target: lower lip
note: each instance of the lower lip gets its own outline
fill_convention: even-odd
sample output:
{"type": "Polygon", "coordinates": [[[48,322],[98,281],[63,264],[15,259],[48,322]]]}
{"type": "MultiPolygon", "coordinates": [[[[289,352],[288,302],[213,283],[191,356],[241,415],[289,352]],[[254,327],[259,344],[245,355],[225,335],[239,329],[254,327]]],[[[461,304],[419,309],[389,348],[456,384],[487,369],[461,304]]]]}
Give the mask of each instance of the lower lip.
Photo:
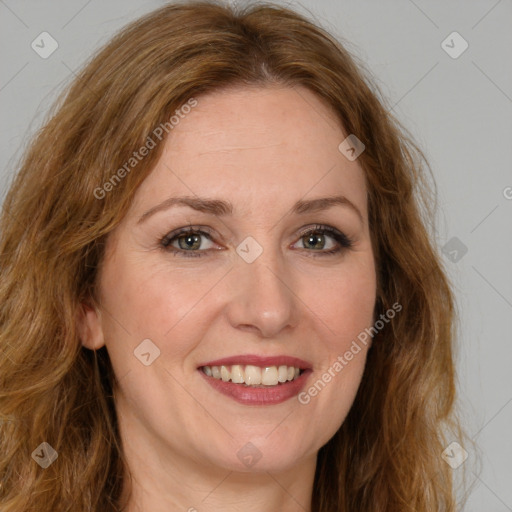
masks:
{"type": "Polygon", "coordinates": [[[247,386],[243,384],[236,384],[229,381],[227,382],[207,376],[200,368],[199,372],[214,389],[242,404],[247,405],[273,405],[281,403],[299,394],[304,387],[311,370],[305,370],[299,377],[292,381],[265,388],[259,388],[247,386]]]}

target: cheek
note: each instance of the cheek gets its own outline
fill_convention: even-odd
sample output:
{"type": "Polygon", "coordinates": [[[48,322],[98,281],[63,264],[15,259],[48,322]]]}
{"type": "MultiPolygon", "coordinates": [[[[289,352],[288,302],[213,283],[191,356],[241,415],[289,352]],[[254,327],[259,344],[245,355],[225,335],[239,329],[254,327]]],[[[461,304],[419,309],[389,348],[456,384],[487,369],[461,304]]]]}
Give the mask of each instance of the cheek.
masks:
{"type": "Polygon", "coordinates": [[[327,438],[337,430],[349,411],[361,382],[368,350],[371,344],[371,339],[364,331],[373,325],[373,315],[376,296],[376,276],[372,259],[368,258],[366,264],[347,266],[338,273],[332,273],[323,280],[319,278],[314,294],[310,295],[308,305],[318,318],[314,331],[325,333],[318,338],[321,364],[317,369],[315,377],[305,390],[300,403],[307,404],[320,413],[314,421],[315,427],[326,431],[327,438]]]}
{"type": "Polygon", "coordinates": [[[186,317],[200,301],[205,292],[214,284],[214,280],[210,277],[202,275],[200,279],[185,270],[163,264],[150,265],[144,258],[133,261],[125,260],[108,268],[108,278],[103,281],[104,295],[113,315],[126,323],[126,328],[131,332],[146,336],[151,332],[161,338],[178,322],[186,317]]]}
{"type": "Polygon", "coordinates": [[[327,334],[323,339],[323,354],[321,367],[317,369],[315,378],[304,391],[301,403],[309,404],[322,414],[314,420],[316,427],[326,431],[326,439],[336,431],[344,420],[350,409],[361,382],[368,350],[372,339],[365,335],[365,330],[373,325],[373,315],[376,296],[376,276],[372,259],[369,257],[366,263],[343,270],[336,277],[330,276],[329,283],[319,287],[315,297],[315,310],[327,328],[327,334]]]}
{"type": "Polygon", "coordinates": [[[308,287],[313,290],[306,302],[308,306],[323,323],[328,333],[327,340],[330,350],[342,351],[361,331],[372,325],[374,308],[376,299],[376,277],[374,268],[369,259],[368,265],[353,266],[342,269],[337,273],[330,272],[323,279],[320,275],[315,283],[305,280],[304,289],[308,287]]]}
{"type": "Polygon", "coordinates": [[[318,317],[316,332],[323,332],[324,336],[318,337],[321,364],[316,368],[315,376],[299,396],[299,402],[311,411],[312,423],[311,428],[323,434],[322,442],[327,442],[344,421],[353,403],[363,375],[368,350],[371,344],[371,339],[364,331],[373,325],[373,313],[376,296],[375,277],[371,270],[365,272],[342,275],[337,279],[331,279],[329,285],[324,287],[319,286],[315,295],[308,304],[318,317]]]}
{"type": "Polygon", "coordinates": [[[204,309],[208,301],[204,298],[219,280],[218,275],[201,273],[201,277],[187,269],[167,266],[164,261],[149,265],[146,257],[120,260],[106,268],[105,278],[102,282],[104,302],[106,313],[103,325],[107,347],[117,374],[123,374],[134,366],[138,368],[139,364],[133,356],[135,350],[145,339],[150,339],[158,348],[162,357],[161,362],[170,358],[178,363],[184,361],[188,353],[194,349],[208,327],[208,312],[204,309]]]}

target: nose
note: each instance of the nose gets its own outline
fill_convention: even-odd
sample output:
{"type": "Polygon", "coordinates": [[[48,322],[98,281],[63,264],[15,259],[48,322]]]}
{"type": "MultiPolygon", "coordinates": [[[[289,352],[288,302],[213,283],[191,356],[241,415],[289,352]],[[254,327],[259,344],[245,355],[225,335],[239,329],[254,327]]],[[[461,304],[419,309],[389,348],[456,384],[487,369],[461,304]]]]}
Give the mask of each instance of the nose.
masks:
{"type": "Polygon", "coordinates": [[[257,332],[261,337],[268,338],[277,336],[281,331],[295,327],[299,319],[299,313],[300,301],[293,289],[293,284],[290,271],[286,269],[284,262],[269,250],[265,250],[253,263],[248,263],[241,258],[237,259],[234,270],[230,273],[232,291],[227,309],[228,318],[232,326],[238,329],[257,332]]]}

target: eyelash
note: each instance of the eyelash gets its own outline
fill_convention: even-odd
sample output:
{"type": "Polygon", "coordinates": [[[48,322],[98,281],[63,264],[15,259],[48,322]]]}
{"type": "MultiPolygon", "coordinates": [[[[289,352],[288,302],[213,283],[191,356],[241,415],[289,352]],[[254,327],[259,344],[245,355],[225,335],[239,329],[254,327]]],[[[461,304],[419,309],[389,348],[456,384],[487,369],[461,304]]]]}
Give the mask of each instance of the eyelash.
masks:
{"type": "MultiPolygon", "coordinates": [[[[186,234],[197,234],[205,236],[211,240],[212,234],[210,228],[201,228],[192,226],[188,226],[177,230],[170,233],[161,239],[160,244],[161,248],[175,256],[180,255],[184,257],[203,257],[205,252],[212,249],[190,251],[174,248],[170,244],[181,235],[186,234]]],[[[316,225],[312,228],[308,228],[300,233],[299,239],[311,234],[327,234],[337,242],[338,246],[332,249],[317,252],[313,250],[309,251],[305,249],[308,252],[312,252],[311,256],[317,257],[334,255],[348,249],[352,248],[353,242],[350,238],[343,233],[331,227],[323,225],[316,225]]]]}

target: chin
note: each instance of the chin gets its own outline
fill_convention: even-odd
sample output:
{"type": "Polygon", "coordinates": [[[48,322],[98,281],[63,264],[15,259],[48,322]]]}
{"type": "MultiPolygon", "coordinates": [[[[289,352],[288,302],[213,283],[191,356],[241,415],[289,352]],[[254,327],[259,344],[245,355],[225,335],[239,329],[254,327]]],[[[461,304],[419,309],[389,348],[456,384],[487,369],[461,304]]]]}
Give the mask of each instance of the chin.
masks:
{"type": "Polygon", "coordinates": [[[267,429],[264,435],[258,436],[253,436],[251,440],[241,440],[234,441],[235,446],[227,446],[225,451],[222,455],[231,454],[227,458],[224,456],[211,458],[217,460],[216,465],[231,471],[258,473],[264,473],[268,472],[275,473],[283,472],[291,469],[308,456],[303,450],[304,442],[297,442],[291,443],[290,439],[286,440],[281,438],[270,441],[266,437],[270,430],[267,429]]]}

